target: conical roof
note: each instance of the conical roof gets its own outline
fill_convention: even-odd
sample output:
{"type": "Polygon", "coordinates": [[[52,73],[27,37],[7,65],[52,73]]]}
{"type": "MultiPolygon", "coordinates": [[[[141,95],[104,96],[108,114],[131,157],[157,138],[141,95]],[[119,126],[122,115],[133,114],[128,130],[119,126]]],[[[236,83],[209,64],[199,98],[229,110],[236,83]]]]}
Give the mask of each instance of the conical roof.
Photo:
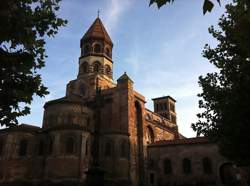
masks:
{"type": "Polygon", "coordinates": [[[105,28],[100,18],[98,17],[97,17],[86,33],[84,35],[82,38],[82,40],[87,40],[91,38],[95,38],[102,39],[107,42],[111,44],[112,45],[113,45],[112,41],[105,28]]]}

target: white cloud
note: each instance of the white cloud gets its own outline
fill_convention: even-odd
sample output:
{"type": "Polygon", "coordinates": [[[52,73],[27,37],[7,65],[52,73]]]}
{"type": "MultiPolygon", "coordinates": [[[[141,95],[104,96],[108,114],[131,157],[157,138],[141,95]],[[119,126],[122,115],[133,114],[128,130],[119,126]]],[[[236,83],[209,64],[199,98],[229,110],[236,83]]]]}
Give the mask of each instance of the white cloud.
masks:
{"type": "Polygon", "coordinates": [[[107,12],[105,16],[106,17],[106,21],[105,22],[109,31],[110,35],[112,35],[112,34],[116,28],[116,24],[117,25],[119,20],[123,12],[128,9],[131,4],[131,0],[109,0],[108,3],[108,10],[110,11],[104,11],[107,12]]]}

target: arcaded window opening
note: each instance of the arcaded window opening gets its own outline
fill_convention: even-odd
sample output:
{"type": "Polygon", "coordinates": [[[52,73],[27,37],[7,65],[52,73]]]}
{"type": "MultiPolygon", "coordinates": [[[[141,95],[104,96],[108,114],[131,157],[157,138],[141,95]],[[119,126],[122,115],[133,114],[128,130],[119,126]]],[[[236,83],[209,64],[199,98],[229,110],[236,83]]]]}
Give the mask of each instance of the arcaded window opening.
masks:
{"type": "Polygon", "coordinates": [[[101,53],[101,45],[99,44],[95,44],[94,47],[94,52],[97,53],[101,53]]]}
{"type": "Polygon", "coordinates": [[[100,72],[100,68],[101,66],[99,62],[97,61],[96,61],[93,66],[94,73],[95,72],[100,72]]]}

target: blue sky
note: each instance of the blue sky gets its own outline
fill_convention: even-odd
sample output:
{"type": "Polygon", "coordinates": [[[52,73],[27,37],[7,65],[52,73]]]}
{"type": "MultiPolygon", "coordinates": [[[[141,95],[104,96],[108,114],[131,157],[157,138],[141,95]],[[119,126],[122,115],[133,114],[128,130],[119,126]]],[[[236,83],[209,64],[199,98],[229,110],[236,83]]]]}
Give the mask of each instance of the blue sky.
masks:
{"type": "Polygon", "coordinates": [[[190,126],[191,123],[196,121],[196,115],[199,111],[198,106],[198,97],[196,96],[201,90],[198,85],[198,76],[215,70],[211,64],[201,55],[203,47],[207,42],[213,46],[217,43],[208,33],[208,27],[213,24],[216,25],[220,16],[225,9],[216,5],[212,13],[203,16],[202,11],[202,0],[178,0],[172,5],[165,6],[158,10],[156,6],[148,7],[149,0],[72,0],[62,0],[59,15],[68,20],[67,26],[61,29],[55,38],[47,39],[46,50],[48,57],[46,61],[46,67],[40,71],[43,79],[43,83],[48,87],[50,94],[43,98],[35,97],[31,105],[31,114],[18,119],[20,123],[25,123],[34,124],[38,126],[42,126],[43,110],[43,106],[46,101],[59,98],[64,96],[66,85],[70,80],[75,79],[78,71],[78,58],[80,54],[80,50],[79,45],[80,39],[97,16],[97,9],[101,10],[100,16],[114,44],[113,53],[114,69],[113,67],[114,81],[125,71],[135,82],[134,86],[136,90],[146,97],[146,107],[153,110],[151,98],[169,95],[176,99],[177,120],[180,132],[187,137],[191,137],[195,135],[190,126]]]}

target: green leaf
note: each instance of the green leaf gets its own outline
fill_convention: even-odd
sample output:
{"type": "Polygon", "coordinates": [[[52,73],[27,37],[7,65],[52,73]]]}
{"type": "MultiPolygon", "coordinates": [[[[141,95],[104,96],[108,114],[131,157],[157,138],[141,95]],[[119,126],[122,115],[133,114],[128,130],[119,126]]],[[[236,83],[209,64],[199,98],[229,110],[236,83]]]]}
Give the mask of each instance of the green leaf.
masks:
{"type": "Polygon", "coordinates": [[[213,10],[214,4],[209,0],[204,0],[203,9],[203,14],[205,15],[207,11],[210,12],[211,12],[212,8],[213,10]]]}

